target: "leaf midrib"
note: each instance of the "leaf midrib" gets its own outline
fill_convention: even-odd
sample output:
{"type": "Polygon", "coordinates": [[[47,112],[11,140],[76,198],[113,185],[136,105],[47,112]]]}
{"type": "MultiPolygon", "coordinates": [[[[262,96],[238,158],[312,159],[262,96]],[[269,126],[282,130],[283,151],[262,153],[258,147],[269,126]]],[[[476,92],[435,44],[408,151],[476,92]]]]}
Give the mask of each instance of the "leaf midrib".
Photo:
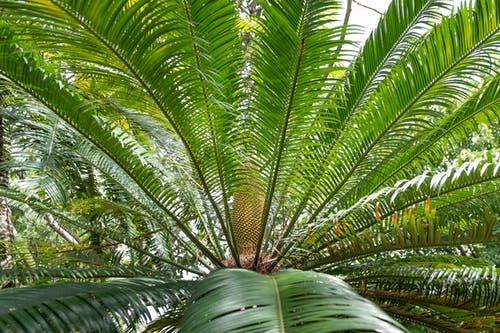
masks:
{"type": "Polygon", "coordinates": [[[311,223],[325,207],[335,196],[338,192],[347,182],[354,173],[359,165],[362,163],[365,158],[392,127],[395,124],[410,110],[412,106],[416,104],[419,100],[422,97],[441,79],[462,61],[490,39],[494,34],[500,30],[500,26],[499,28],[494,29],[488,34],[478,43],[477,43],[472,47],[437,76],[424,88],[417,95],[400,113],[397,117],[395,117],[387,127],[382,131],[377,136],[359,157],[356,162],[342,181],[313,213],[306,223],[311,223]]]}
{"type": "MultiPolygon", "coordinates": [[[[144,78],[135,69],[132,64],[125,59],[114,45],[105,39],[87,24],[77,16],[63,6],[59,4],[59,1],[55,0],[50,0],[52,4],[53,4],[62,10],[70,17],[91,33],[96,38],[120,60],[138,81],[161,111],[171,125],[175,132],[177,134],[186,150],[191,161],[199,177],[204,190],[216,213],[218,218],[222,217],[221,213],[212,196],[205,178],[204,175],[191,147],[176,122],[168,114],[167,109],[155,94],[153,90],[144,78]]],[[[177,219],[175,219],[177,224],[183,224],[177,219]]],[[[221,224],[223,224],[223,220],[220,220],[221,224]]],[[[164,206],[160,204],[161,207],[164,206]]]]}
{"type": "MultiPolygon", "coordinates": [[[[199,177],[205,192],[219,220],[222,216],[214,199],[210,191],[200,166],[195,156],[193,151],[178,126],[168,114],[167,109],[154,93],[152,89],[147,82],[121,54],[113,45],[101,36],[88,25],[68,10],[59,4],[57,0],[50,0],[50,2],[62,10],[70,17],[77,22],[87,30],[118,58],[138,81],[162,112],[171,125],[175,132],[179,137],[188,154],[199,177]]],[[[176,224],[190,239],[195,245],[198,248],[217,265],[222,266],[220,262],[187,228],[177,217],[175,214],[165,207],[155,198],[149,194],[149,190],[144,192],[154,201],[174,220],[176,224]]],[[[144,185],[140,185],[141,188],[145,189],[144,185]]],[[[223,225],[223,219],[219,222],[223,225]]]]}
{"type": "MultiPolygon", "coordinates": [[[[355,111],[363,99],[363,97],[370,87],[371,84],[382,70],[389,59],[393,54],[394,51],[407,34],[413,27],[424,10],[430,7],[431,0],[429,0],[422,8],[394,43],[381,62],[370,76],[364,86],[357,98],[353,106],[348,110],[350,110],[347,116],[338,132],[337,139],[338,139],[342,131],[346,127],[350,120],[354,115],[355,111]]],[[[302,200],[298,205],[298,207],[282,237],[287,237],[292,230],[295,223],[302,213],[303,208],[305,207],[309,198],[309,194],[313,192],[318,182],[313,182],[308,185],[302,200]]],[[[317,169],[312,179],[317,179],[323,175],[326,172],[327,168],[329,152],[334,148],[331,146],[323,159],[321,167],[317,169]]]]}
{"type": "Polygon", "coordinates": [[[276,303],[276,310],[279,328],[279,332],[282,333],[286,333],[285,328],[285,322],[283,314],[283,310],[281,297],[279,287],[275,277],[273,276],[269,276],[272,282],[273,286],[273,290],[275,295],[276,303]]]}

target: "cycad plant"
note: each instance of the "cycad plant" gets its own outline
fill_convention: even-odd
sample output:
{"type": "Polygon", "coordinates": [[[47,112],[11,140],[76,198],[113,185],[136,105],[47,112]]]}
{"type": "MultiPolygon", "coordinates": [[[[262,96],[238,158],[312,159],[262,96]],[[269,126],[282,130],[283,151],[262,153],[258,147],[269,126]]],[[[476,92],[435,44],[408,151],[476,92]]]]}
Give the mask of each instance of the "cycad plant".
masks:
{"type": "MultiPolygon", "coordinates": [[[[480,259],[456,255],[457,246],[493,242],[498,204],[498,160],[474,160],[446,170],[442,162],[481,124],[497,125],[499,116],[500,12],[497,0],[478,0],[451,11],[449,0],[394,0],[358,53],[349,37],[357,29],[342,25],[341,1],[329,0],[256,1],[194,0],[0,0],[0,77],[13,100],[10,111],[16,104],[40,122],[52,135],[41,135],[51,144],[70,135],[71,158],[82,159],[68,171],[95,176],[93,196],[75,198],[68,177],[50,176],[58,191],[71,197],[63,202],[40,186],[0,188],[0,194],[24,210],[52,216],[74,232],[99,234],[99,251],[120,248],[124,255],[118,260],[87,261],[87,266],[17,268],[0,272],[1,277],[23,285],[50,281],[48,285],[7,289],[0,292],[0,332],[108,332],[127,331],[164,332],[400,332],[406,329],[386,314],[443,331],[461,332],[459,317],[474,315],[478,318],[497,313],[499,297],[497,270],[480,259]],[[117,214],[96,224],[96,212],[125,212],[122,222],[114,222],[117,214]],[[90,166],[91,171],[79,172],[80,165],[90,166]]],[[[26,159],[38,166],[40,151],[32,147],[25,151],[26,159]]],[[[22,169],[22,162],[13,154],[9,165],[22,169]]],[[[33,176],[47,169],[33,167],[33,176]]]]}

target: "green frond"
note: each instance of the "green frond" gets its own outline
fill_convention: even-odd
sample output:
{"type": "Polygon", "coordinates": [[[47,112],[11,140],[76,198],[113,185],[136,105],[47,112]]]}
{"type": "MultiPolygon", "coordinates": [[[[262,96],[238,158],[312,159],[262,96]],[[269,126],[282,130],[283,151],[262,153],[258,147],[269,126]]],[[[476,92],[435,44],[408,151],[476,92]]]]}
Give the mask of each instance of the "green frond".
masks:
{"type": "MultiPolygon", "coordinates": [[[[16,190],[0,187],[0,195],[18,203],[21,205],[27,206],[31,209],[37,212],[49,213],[75,227],[105,235],[108,239],[112,240],[118,244],[123,244],[149,257],[172,266],[195,274],[204,275],[196,269],[193,269],[186,266],[182,265],[168,257],[150,252],[146,249],[144,249],[143,243],[136,239],[132,239],[128,236],[116,231],[111,230],[108,228],[102,227],[65,211],[51,206],[35,198],[26,196],[26,195],[16,190]]],[[[180,246],[186,246],[185,243],[180,242],[180,246]]],[[[187,252],[190,253],[191,248],[186,248],[187,252]]],[[[149,236],[149,232],[145,234],[149,236]]]]}
{"type": "Polygon", "coordinates": [[[380,297],[405,303],[407,302],[419,305],[438,305],[488,313],[495,313],[498,309],[500,297],[498,286],[500,282],[497,269],[493,267],[475,267],[445,268],[427,267],[425,262],[419,265],[415,262],[413,264],[397,263],[385,265],[376,261],[375,263],[354,269],[348,273],[345,279],[359,290],[361,294],[369,294],[376,299],[378,292],[380,297]]]}
{"type": "Polygon", "coordinates": [[[497,198],[497,190],[499,165],[483,161],[468,162],[464,163],[461,167],[434,174],[427,172],[412,179],[398,182],[395,187],[387,188],[364,198],[348,209],[334,212],[321,224],[298,231],[295,237],[286,240],[293,253],[288,260],[295,263],[306,262],[305,267],[316,267],[331,262],[336,262],[388,251],[424,247],[439,247],[463,243],[469,244],[494,241],[493,227],[497,218],[484,213],[484,208],[497,198]]]}
{"type": "Polygon", "coordinates": [[[383,308],[394,317],[399,319],[405,322],[420,326],[423,326],[427,328],[437,330],[438,332],[455,333],[465,333],[469,332],[469,331],[460,327],[461,323],[455,321],[451,319],[440,318],[436,318],[436,313],[429,309],[425,309],[426,311],[422,313],[417,313],[416,311],[412,311],[401,306],[388,306],[383,308]]]}
{"type": "MultiPolygon", "coordinates": [[[[395,156],[405,153],[413,142],[418,142],[437,124],[454,109],[469,99],[476,85],[481,84],[483,80],[497,76],[498,67],[482,60],[496,57],[496,50],[500,47],[497,12],[492,3],[475,10],[465,7],[461,8],[455,15],[444,19],[422,39],[421,43],[410,53],[402,59],[402,63],[394,68],[390,76],[384,80],[364,113],[352,119],[355,124],[366,123],[372,124],[371,132],[364,134],[357,130],[343,138],[348,142],[360,142],[362,154],[356,161],[351,177],[357,186],[349,188],[348,194],[340,191],[338,202],[333,196],[331,200],[337,204],[345,205],[353,198],[373,190],[373,181],[381,188],[389,179],[384,177],[391,165],[402,172],[401,165],[388,162],[395,156]],[[356,179],[356,174],[364,176],[363,180],[356,179]],[[429,61],[423,59],[434,59],[429,61]]],[[[439,152],[439,141],[434,143],[438,148],[429,147],[434,153],[439,152]]],[[[407,174],[411,174],[412,166],[405,164],[407,174]]],[[[492,113],[490,109],[482,110],[484,116],[492,113]]],[[[440,160],[444,155],[433,155],[434,159],[440,160]]],[[[462,112],[462,119],[467,120],[462,112]]]]}
{"type": "Polygon", "coordinates": [[[385,174],[383,178],[376,177],[375,171],[369,175],[374,176],[371,180],[374,188],[377,189],[384,184],[400,179],[411,176],[413,171],[407,167],[411,165],[414,170],[421,170],[426,168],[426,165],[434,165],[441,162],[448,152],[458,145],[471,132],[477,129],[480,124],[489,124],[492,126],[497,126],[499,119],[500,112],[499,108],[500,90],[500,77],[496,76],[479,89],[459,107],[452,112],[445,113],[429,128],[427,133],[416,142],[411,141],[399,151],[386,159],[383,163],[390,173],[385,174]]]}
{"type": "Polygon", "coordinates": [[[273,205],[280,203],[280,197],[301,195],[301,185],[315,181],[299,170],[308,167],[306,162],[317,158],[321,151],[322,143],[315,141],[321,133],[327,131],[328,123],[335,122],[335,117],[326,111],[335,102],[328,97],[328,93],[334,83],[333,79],[318,80],[328,75],[333,69],[342,68],[340,60],[334,52],[335,48],[346,42],[338,40],[343,27],[327,28],[326,25],[332,23],[340,5],[339,1],[329,1],[325,0],[285,3],[274,1],[263,3],[263,17],[256,33],[255,48],[252,52],[252,64],[251,71],[252,90],[249,105],[242,112],[245,134],[247,142],[244,154],[260,173],[255,180],[266,192],[258,247],[259,249],[273,213],[271,209],[273,205]],[[295,183],[297,187],[289,187],[289,183],[295,183]]]}
{"type": "Polygon", "coordinates": [[[493,315],[498,309],[498,270],[481,259],[461,256],[453,254],[433,254],[423,255],[419,253],[406,253],[402,252],[393,256],[367,259],[355,264],[349,263],[341,264],[328,272],[342,276],[354,286],[359,293],[381,305],[383,309],[393,316],[408,322],[436,329],[443,332],[465,332],[462,321],[479,316],[484,317],[493,315]]]}
{"type": "Polygon", "coordinates": [[[401,58],[410,52],[424,31],[428,30],[441,16],[443,11],[449,6],[446,1],[426,0],[413,1],[409,3],[400,0],[391,2],[387,10],[381,18],[377,26],[364,43],[363,48],[353,63],[353,67],[349,74],[346,90],[346,107],[342,118],[347,120],[355,113],[359,112],[368,98],[376,89],[379,84],[391,71],[395,65],[401,62],[401,58]]]}
{"type": "Polygon", "coordinates": [[[371,332],[381,331],[386,332],[406,332],[401,326],[383,313],[379,308],[359,297],[347,284],[331,276],[318,273],[287,270],[264,276],[247,270],[224,269],[214,272],[198,285],[191,301],[188,305],[180,326],[180,332],[257,332],[268,331],[291,332],[330,332],[356,329],[371,332]],[[203,321],[197,320],[201,316],[205,317],[203,321]],[[238,294],[237,298],[231,297],[238,294]]]}
{"type": "Polygon", "coordinates": [[[179,201],[172,183],[168,186],[168,180],[163,178],[154,167],[162,164],[155,162],[156,158],[139,145],[137,141],[112,121],[97,117],[95,106],[89,104],[68,85],[63,78],[54,74],[49,75],[47,67],[43,62],[30,54],[26,54],[10,41],[11,33],[8,29],[3,29],[4,39],[1,52],[8,54],[0,65],[3,75],[8,76],[17,86],[22,88],[34,98],[49,108],[87,139],[101,152],[100,159],[109,159],[132,179],[131,184],[137,183],[141,191],[143,191],[146,197],[156,205],[170,218],[176,222],[176,226],[194,243],[198,246],[200,250],[216,264],[220,264],[219,260],[194,236],[189,227],[179,219],[180,212],[183,208],[179,201]],[[75,113],[74,105],[80,109],[75,113]],[[110,136],[109,132],[115,134],[110,136]]]}
{"type": "Polygon", "coordinates": [[[169,272],[148,269],[143,267],[133,267],[124,266],[120,267],[86,268],[36,268],[24,269],[26,268],[9,269],[0,271],[0,282],[11,281],[20,281],[25,285],[27,282],[32,283],[45,278],[56,279],[67,279],[78,280],[104,278],[131,278],[150,277],[159,278],[169,276],[169,272]]]}
{"type": "Polygon", "coordinates": [[[24,287],[0,291],[0,332],[136,332],[258,332],[405,331],[402,327],[334,275],[343,278],[393,316],[452,333],[467,327],[456,322],[457,314],[490,315],[499,311],[498,271],[486,261],[468,256],[477,254],[472,244],[498,243],[498,179],[500,167],[497,155],[444,167],[484,124],[492,129],[487,146],[499,135],[500,9],[497,0],[474,0],[450,11],[451,0],[393,0],[360,50],[343,48],[356,28],[343,26],[339,17],[342,0],[252,1],[206,0],[0,0],[0,170],[3,177],[10,172],[9,186],[0,186],[0,194],[12,209],[13,222],[20,231],[17,241],[0,244],[1,252],[12,254],[14,268],[0,271],[0,281],[24,287]],[[255,228],[237,225],[234,215],[244,190],[260,200],[247,209],[255,228]],[[46,220],[48,215],[79,239],[64,244],[46,220]],[[251,233],[253,256],[239,256],[240,233],[251,233]],[[193,283],[164,279],[196,276],[204,279],[193,283]],[[268,274],[220,268],[226,266],[248,267],[268,274]],[[99,280],[104,283],[68,283],[63,280],[99,280]],[[287,270],[283,268],[313,269],[322,273],[287,270]],[[61,283],[29,288],[48,281],[61,283]],[[251,28],[241,23],[248,18],[251,28]]]}
{"type": "MultiPolygon", "coordinates": [[[[459,167],[451,168],[446,171],[437,173],[425,172],[420,175],[408,180],[399,180],[394,187],[389,187],[381,190],[360,200],[348,209],[330,215],[331,219],[344,220],[353,225],[356,231],[376,222],[375,207],[378,202],[380,218],[389,218],[395,213],[414,206],[419,206],[417,213],[421,213],[424,207],[424,203],[430,197],[433,207],[439,211],[441,205],[447,205],[454,202],[458,202],[463,198],[472,198],[495,193],[498,189],[498,178],[500,167],[498,163],[477,160],[477,161],[464,163],[459,167]]],[[[462,209],[462,217],[468,217],[466,209],[462,209]]]]}
{"type": "Polygon", "coordinates": [[[148,306],[154,306],[161,311],[168,311],[169,307],[182,303],[189,293],[192,283],[179,281],[174,281],[155,279],[138,278],[134,279],[124,279],[103,283],[78,283],[66,282],[32,288],[15,288],[0,290],[0,327],[2,332],[90,332],[95,331],[110,332],[119,331],[122,326],[132,324],[137,321],[151,321],[151,315],[148,306]]]}
{"type": "Polygon", "coordinates": [[[22,188],[28,193],[33,194],[46,195],[52,202],[63,203],[68,201],[70,195],[75,192],[67,190],[81,184],[83,175],[88,167],[84,162],[71,148],[71,144],[76,133],[69,128],[53,114],[41,107],[37,108],[36,115],[25,110],[35,106],[30,103],[22,100],[22,92],[16,91],[10,85],[13,100],[5,103],[0,112],[5,126],[4,136],[7,137],[5,147],[9,158],[2,162],[2,166],[11,172],[21,173],[30,176],[10,181],[11,186],[22,188]]]}
{"type": "MultiPolygon", "coordinates": [[[[393,62],[361,107],[348,121],[337,138],[327,150],[327,155],[321,164],[322,171],[314,173],[310,170],[303,176],[315,175],[314,187],[308,190],[308,204],[298,205],[292,219],[297,220],[301,216],[308,216],[302,223],[304,229],[316,224],[332,211],[348,209],[362,197],[375,192],[381,188],[394,185],[393,172],[411,177],[424,170],[415,169],[415,165],[403,163],[404,168],[390,160],[403,153],[407,160],[418,158],[405,154],[415,143],[425,139],[427,135],[446,116],[469,99],[475,91],[474,87],[495,76],[498,70],[497,65],[484,60],[494,58],[498,47],[498,26],[494,1],[485,1],[486,5],[475,8],[464,7],[451,17],[443,19],[427,33],[422,35],[417,34],[408,50],[394,57],[393,62]],[[441,50],[446,50],[446,56],[442,55],[441,50]]],[[[443,159],[446,149],[440,149],[444,144],[438,141],[427,144],[426,149],[443,154],[432,158],[443,159]]],[[[442,4],[427,8],[421,14],[431,21],[442,4]]],[[[482,118],[495,113],[495,108],[478,109],[482,118]]],[[[465,111],[457,113],[454,122],[468,120],[465,111]]],[[[277,249],[282,253],[289,251],[289,243],[285,242],[277,249]]],[[[291,236],[285,232],[285,237],[291,236]]]]}
{"type": "MultiPolygon", "coordinates": [[[[402,250],[430,248],[440,248],[461,245],[498,242],[498,236],[493,232],[497,217],[486,215],[483,221],[453,221],[442,223],[434,210],[427,209],[422,215],[416,215],[413,208],[400,214],[395,213],[392,217],[384,219],[378,218],[377,224],[357,233],[351,225],[345,222],[340,223],[336,221],[332,226],[330,230],[326,230],[320,239],[315,240],[316,235],[311,234],[307,240],[301,245],[304,249],[303,253],[298,255],[298,261],[302,260],[306,268],[312,268],[339,263],[387,252],[402,250]]],[[[294,266],[301,265],[295,262],[294,266]]]]}
{"type": "MultiPolygon", "coordinates": [[[[418,32],[424,31],[440,15],[440,11],[445,7],[445,3],[441,1],[413,1],[410,5],[402,1],[392,1],[386,13],[382,16],[377,28],[373,31],[365,42],[364,46],[354,61],[343,87],[333,87],[329,98],[339,99],[339,103],[346,104],[328,107],[331,114],[326,126],[329,130],[317,134],[325,147],[319,146],[322,151],[322,156],[318,158],[311,156],[316,163],[307,163],[307,169],[299,177],[312,180],[303,188],[299,188],[304,194],[299,195],[301,202],[290,206],[295,212],[291,218],[290,227],[286,230],[284,237],[288,236],[294,224],[302,213],[308,201],[313,205],[322,205],[324,193],[331,191],[332,177],[339,177],[345,172],[343,163],[338,161],[338,154],[331,154],[331,150],[335,149],[341,136],[353,114],[360,111],[368,96],[374,92],[381,81],[409,50],[420,35],[418,32]],[[328,171],[334,166],[333,173],[328,171]],[[325,180],[317,181],[324,176],[325,180]],[[314,167],[314,172],[309,169],[314,167]]],[[[310,157],[306,155],[305,162],[310,157]]]]}

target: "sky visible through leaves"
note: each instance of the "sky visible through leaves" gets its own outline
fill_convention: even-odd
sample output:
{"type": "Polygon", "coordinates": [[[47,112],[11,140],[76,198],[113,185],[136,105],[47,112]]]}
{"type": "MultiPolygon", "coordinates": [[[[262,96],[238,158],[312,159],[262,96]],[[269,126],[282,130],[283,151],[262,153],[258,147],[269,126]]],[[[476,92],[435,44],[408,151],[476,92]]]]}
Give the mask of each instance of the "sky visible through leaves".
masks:
{"type": "MultiPolygon", "coordinates": [[[[380,17],[380,13],[384,13],[392,0],[355,0],[352,4],[352,10],[349,23],[362,26],[365,33],[356,38],[359,42],[364,41],[370,32],[376,25],[380,17]],[[371,9],[365,8],[370,7],[371,9]]],[[[455,0],[455,6],[456,6],[467,0],[455,0]]],[[[345,4],[344,5],[344,12],[345,10],[345,4]]],[[[343,1],[345,3],[348,1],[343,1]]]]}

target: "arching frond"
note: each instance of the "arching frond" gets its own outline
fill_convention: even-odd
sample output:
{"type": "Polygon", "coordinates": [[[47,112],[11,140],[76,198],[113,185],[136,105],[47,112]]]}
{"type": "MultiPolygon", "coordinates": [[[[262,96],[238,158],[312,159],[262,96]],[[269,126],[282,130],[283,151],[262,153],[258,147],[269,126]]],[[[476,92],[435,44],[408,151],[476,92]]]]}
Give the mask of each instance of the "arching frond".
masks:
{"type": "Polygon", "coordinates": [[[411,248],[454,245],[461,242],[470,243],[490,242],[494,240],[493,229],[496,220],[495,216],[485,216],[483,208],[487,206],[489,201],[495,200],[497,191],[499,164],[482,161],[464,163],[461,167],[434,174],[428,172],[409,180],[400,181],[395,187],[386,188],[364,198],[347,210],[334,211],[325,222],[305,231],[288,240],[290,247],[294,248],[296,258],[307,258],[307,267],[317,266],[332,261],[340,261],[380,252],[411,248]],[[476,200],[482,200],[479,205],[480,209],[469,209],[477,204],[476,200]],[[457,206],[455,212],[450,207],[454,202],[457,206]],[[312,259],[317,256],[325,259],[312,259]],[[462,221],[469,221],[464,226],[462,221]]]}
{"type": "Polygon", "coordinates": [[[11,56],[3,58],[4,62],[1,65],[3,75],[9,77],[17,86],[21,87],[34,98],[41,102],[83,135],[102,152],[101,159],[110,159],[132,179],[132,183],[137,183],[146,196],[171,218],[193,243],[198,244],[199,248],[216,263],[221,263],[192,233],[189,226],[179,219],[180,211],[185,208],[179,201],[174,188],[167,185],[169,181],[161,177],[155,168],[155,157],[145,151],[136,141],[113,122],[97,117],[95,107],[85,103],[82,97],[76,93],[72,87],[68,86],[63,78],[54,74],[48,75],[42,61],[31,55],[24,53],[22,49],[17,48],[15,43],[8,41],[12,36],[8,29],[3,31],[5,39],[2,45],[3,51],[11,56]],[[75,105],[82,109],[74,113],[75,105]],[[50,95],[45,91],[51,91],[50,95]],[[110,132],[116,134],[110,136],[110,132]],[[28,64],[23,61],[27,59],[28,64]],[[150,191],[158,192],[154,194],[150,191]]]}
{"type": "Polygon", "coordinates": [[[122,326],[131,324],[138,321],[148,321],[152,319],[148,306],[152,306],[161,311],[167,311],[171,307],[183,302],[193,283],[155,279],[137,278],[111,281],[106,283],[74,283],[66,282],[32,288],[24,288],[6,289],[0,291],[0,325],[2,332],[65,332],[118,331],[122,326]]]}
{"type": "Polygon", "coordinates": [[[34,282],[43,278],[64,279],[82,280],[85,279],[110,278],[131,278],[150,277],[159,278],[169,276],[169,272],[147,269],[148,268],[139,267],[117,266],[119,267],[99,268],[33,268],[27,269],[23,268],[4,270],[0,271],[0,282],[9,281],[21,281],[25,284],[34,282]]]}
{"type": "Polygon", "coordinates": [[[263,17],[257,31],[251,71],[252,88],[249,107],[243,111],[247,141],[244,152],[252,164],[256,166],[260,173],[254,181],[266,191],[259,241],[257,246],[259,250],[268,225],[273,215],[272,207],[279,204],[283,197],[299,195],[301,183],[313,181],[312,179],[298,176],[298,169],[305,167],[297,158],[304,153],[304,161],[316,159],[321,152],[321,143],[317,141],[317,133],[325,132],[327,124],[336,120],[326,110],[333,102],[328,96],[328,91],[334,83],[332,79],[318,80],[334,70],[342,68],[340,60],[333,50],[346,41],[336,40],[342,33],[342,28],[327,28],[326,25],[332,22],[340,5],[338,1],[302,1],[285,4],[279,1],[264,3],[263,17]],[[298,187],[289,187],[289,183],[295,183],[298,187]]]}
{"type": "Polygon", "coordinates": [[[355,113],[362,109],[367,99],[376,89],[378,85],[391,71],[394,65],[398,64],[401,60],[414,46],[424,31],[428,30],[441,16],[443,11],[450,5],[445,1],[425,0],[418,0],[409,4],[404,1],[393,1],[365,42],[362,49],[353,64],[353,68],[349,74],[346,95],[346,106],[344,118],[349,119],[355,113]]]}
{"type": "Polygon", "coordinates": [[[263,331],[302,332],[329,332],[355,329],[371,332],[406,332],[399,324],[388,317],[375,306],[362,299],[340,280],[319,273],[290,270],[275,273],[267,276],[244,270],[231,270],[226,269],[215,272],[198,285],[191,302],[187,308],[180,326],[180,332],[258,332],[263,331]],[[202,315],[206,320],[196,320],[202,315]],[[230,297],[238,294],[238,298],[230,297]]]}
{"type": "Polygon", "coordinates": [[[342,0],[253,1],[206,0],[0,0],[0,88],[9,91],[0,108],[0,116],[9,127],[0,134],[0,146],[13,154],[0,167],[16,173],[10,187],[0,186],[0,195],[8,200],[22,228],[49,216],[79,237],[75,242],[40,245],[38,256],[26,239],[1,245],[8,250],[18,248],[18,261],[29,267],[0,271],[0,279],[30,284],[71,279],[111,279],[103,284],[58,283],[48,286],[0,291],[0,331],[76,331],[259,332],[403,331],[400,325],[337,279],[323,273],[279,270],[286,267],[313,269],[345,278],[364,295],[380,303],[389,313],[446,331],[460,331],[449,309],[487,314],[498,310],[498,274],[485,262],[449,256],[475,253],[460,246],[498,241],[498,160],[490,156],[445,169],[445,161],[481,126],[499,125],[500,15],[498,0],[474,0],[450,11],[451,0],[393,0],[360,51],[343,48],[355,28],[342,26],[338,18],[342,0]],[[199,283],[174,282],[164,277],[208,277],[199,283]],[[252,228],[236,219],[238,209],[251,216],[252,228]],[[218,269],[227,266],[247,267],[269,275],[240,270],[218,269]],[[251,28],[238,24],[249,15],[251,28]],[[432,312],[431,321],[417,310],[432,312]]]}
{"type": "MultiPolygon", "coordinates": [[[[305,238],[307,228],[315,226],[334,211],[342,211],[356,204],[360,198],[373,193],[382,188],[394,185],[397,180],[395,176],[412,177],[424,171],[425,167],[418,159],[426,156],[427,151],[442,154],[431,156],[436,160],[442,160],[450,147],[448,137],[461,135],[462,126],[454,126],[441,142],[438,138],[430,142],[427,136],[435,129],[435,136],[443,134],[440,127],[463,122],[464,126],[472,126],[478,119],[490,117],[490,122],[495,123],[495,83],[476,92],[475,87],[498,75],[498,61],[491,63],[488,59],[496,58],[498,46],[498,12],[493,1],[486,1],[477,8],[463,6],[457,13],[443,20],[423,35],[411,33],[413,41],[411,47],[401,41],[403,49],[408,50],[392,56],[390,65],[377,83],[358,111],[350,118],[337,138],[327,150],[328,156],[321,165],[322,172],[303,174],[316,176],[313,187],[306,190],[308,204],[298,205],[291,221],[301,220],[301,234],[305,238]],[[421,140],[428,143],[423,146],[415,144],[421,140]],[[482,97],[485,104],[478,103],[482,97]],[[420,151],[413,151],[416,146],[420,151]]],[[[429,22],[438,15],[438,8],[444,4],[437,4],[433,7],[425,7],[420,14],[429,22]]],[[[277,248],[284,256],[290,249],[291,226],[284,235],[285,241],[277,248]]]]}
{"type": "MultiPolygon", "coordinates": [[[[496,193],[498,185],[498,179],[500,168],[500,164],[478,160],[477,161],[464,163],[459,167],[451,168],[446,171],[433,174],[427,171],[409,180],[401,180],[393,187],[386,188],[364,198],[347,210],[332,214],[333,219],[345,220],[350,223],[358,230],[376,222],[375,208],[377,204],[380,216],[384,218],[390,217],[396,212],[418,205],[420,212],[424,209],[424,204],[430,197],[434,208],[438,209],[442,205],[460,201],[460,198],[473,198],[496,193]]],[[[464,209],[462,217],[468,217],[464,209]]]]}
{"type": "Polygon", "coordinates": [[[376,177],[373,179],[379,182],[374,185],[374,189],[378,188],[392,179],[395,181],[412,175],[410,170],[406,167],[411,166],[418,170],[425,169],[427,165],[432,165],[443,162],[440,160],[436,160],[436,157],[445,157],[448,151],[461,142],[469,132],[476,130],[480,124],[491,124],[491,126],[497,126],[500,114],[499,107],[500,91],[499,78],[496,77],[482,87],[463,104],[458,108],[452,112],[442,115],[442,118],[436,121],[425,135],[416,142],[410,141],[406,147],[383,162],[392,171],[380,179],[376,177]]]}
{"type": "Polygon", "coordinates": [[[401,252],[393,256],[383,256],[365,259],[356,264],[351,263],[341,264],[328,272],[341,275],[363,295],[382,305],[385,311],[396,317],[408,322],[415,323],[436,329],[443,332],[465,332],[463,321],[479,314],[483,317],[492,316],[498,309],[498,300],[500,296],[498,292],[498,270],[481,259],[449,254],[433,254],[407,253],[401,252]]]}
{"type": "Polygon", "coordinates": [[[462,221],[441,223],[435,215],[437,211],[428,212],[421,216],[415,216],[414,209],[410,209],[408,213],[404,212],[401,218],[395,214],[389,219],[382,220],[376,225],[361,232],[356,233],[351,225],[344,222],[340,223],[336,222],[329,231],[325,231],[324,237],[321,243],[329,243],[323,253],[317,250],[323,246],[317,246],[314,252],[315,245],[314,236],[310,235],[310,241],[314,244],[308,244],[299,260],[302,260],[305,267],[310,268],[334,264],[392,251],[427,248],[441,248],[462,245],[499,242],[498,235],[494,234],[493,230],[497,219],[496,216],[486,216],[486,221],[466,223],[462,221]]]}
{"type": "MultiPolygon", "coordinates": [[[[0,187],[0,195],[16,202],[17,202],[21,205],[25,205],[37,212],[49,213],[65,221],[69,224],[82,229],[91,231],[106,235],[106,237],[114,241],[118,244],[123,244],[149,257],[189,272],[200,275],[204,274],[195,269],[182,265],[165,256],[159,256],[144,249],[142,242],[141,242],[136,239],[132,239],[126,235],[120,233],[94,224],[66,211],[53,207],[35,198],[27,196],[21,192],[6,188],[0,187]]],[[[148,231],[145,236],[151,236],[148,231]]]]}
{"type": "MultiPolygon", "coordinates": [[[[382,265],[378,262],[375,267],[368,266],[364,269],[356,270],[356,278],[345,277],[347,281],[360,288],[362,293],[366,292],[376,298],[378,293],[381,298],[391,299],[423,305],[431,305],[433,304],[461,308],[474,311],[484,311],[488,313],[495,313],[498,309],[500,294],[498,288],[500,281],[495,267],[471,267],[449,268],[424,267],[415,265],[398,263],[382,265]]],[[[423,265],[427,265],[424,261],[423,265]]]]}

